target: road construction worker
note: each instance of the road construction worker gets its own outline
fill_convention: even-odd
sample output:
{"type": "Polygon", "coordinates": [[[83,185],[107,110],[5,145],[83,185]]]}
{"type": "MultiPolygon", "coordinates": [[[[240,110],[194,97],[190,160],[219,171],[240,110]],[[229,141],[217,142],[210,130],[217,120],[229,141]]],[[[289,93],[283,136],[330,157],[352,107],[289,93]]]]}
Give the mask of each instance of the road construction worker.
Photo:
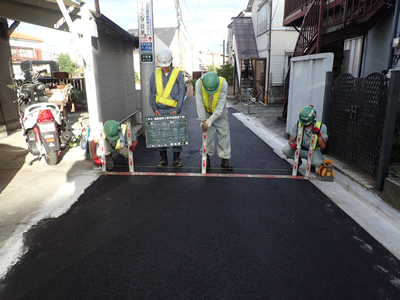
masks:
{"type": "MultiPolygon", "coordinates": [[[[105,122],[103,126],[104,144],[104,148],[106,160],[106,166],[107,170],[113,169],[114,161],[119,155],[123,155],[127,160],[128,156],[128,151],[134,152],[134,151],[138,144],[136,137],[133,133],[131,136],[132,140],[132,145],[128,148],[128,144],[126,128],[126,124],[120,124],[114,120],[110,120],[105,122]]],[[[94,134],[90,142],[90,153],[96,166],[101,166],[102,163],[98,156],[100,150],[97,146],[99,143],[99,135],[94,134]]]]}
{"type": "MultiPolygon", "coordinates": [[[[180,113],[186,93],[186,89],[184,81],[184,77],[182,73],[179,69],[172,66],[173,57],[170,51],[164,49],[157,54],[157,61],[160,67],[154,71],[150,78],[150,91],[149,99],[150,105],[156,115],[172,115],[180,113]]],[[[173,165],[176,167],[183,167],[180,157],[180,154],[183,150],[182,146],[172,146],[173,154],[173,165]]],[[[167,151],[167,147],[159,147],[158,150],[160,153],[161,158],[158,163],[157,167],[163,167],[168,165],[167,151]]]]}
{"type": "MultiPolygon", "coordinates": [[[[221,167],[229,170],[233,170],[233,167],[229,161],[231,154],[230,131],[228,117],[228,111],[226,107],[226,99],[228,88],[228,84],[224,78],[220,77],[214,72],[208,72],[201,77],[196,83],[195,89],[196,99],[196,104],[198,117],[197,119],[201,121],[200,125],[203,132],[207,132],[206,150],[207,154],[207,168],[211,168],[210,156],[214,155],[215,146],[214,137],[215,132],[217,132],[217,151],[218,155],[222,160],[221,167]]],[[[202,153],[202,148],[199,152],[202,153]]]]}
{"type": "Polygon", "coordinates": [[[311,171],[315,171],[315,168],[319,168],[323,163],[324,159],[320,151],[326,147],[328,138],[326,125],[321,122],[316,120],[317,113],[313,105],[306,105],[300,112],[298,121],[293,127],[291,131],[288,145],[284,146],[282,150],[288,159],[289,158],[294,159],[296,148],[297,150],[297,145],[296,141],[299,127],[304,127],[301,139],[301,143],[298,166],[300,166],[302,162],[302,158],[308,159],[308,153],[312,135],[315,134],[314,150],[313,151],[311,163],[311,171]]]}

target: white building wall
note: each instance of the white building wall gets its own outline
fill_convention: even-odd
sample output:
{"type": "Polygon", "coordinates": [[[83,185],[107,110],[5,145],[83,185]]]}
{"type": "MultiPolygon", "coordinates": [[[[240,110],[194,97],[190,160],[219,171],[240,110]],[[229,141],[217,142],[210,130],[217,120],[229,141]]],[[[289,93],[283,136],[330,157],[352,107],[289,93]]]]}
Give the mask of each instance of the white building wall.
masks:
{"type": "Polygon", "coordinates": [[[360,77],[365,77],[374,72],[380,72],[387,69],[388,62],[389,56],[389,52],[388,45],[390,46],[392,41],[391,39],[393,23],[393,18],[386,18],[377,24],[373,29],[369,31],[365,38],[364,45],[363,62],[360,77]]]}
{"type": "MultiPolygon", "coordinates": [[[[274,0],[276,1],[272,1],[272,16],[271,29],[272,33],[271,38],[271,67],[270,65],[272,75],[270,79],[270,85],[283,85],[284,81],[284,74],[286,74],[288,69],[288,57],[291,56],[296,44],[298,35],[297,31],[289,29],[283,26],[284,5],[284,1],[274,0]]],[[[258,36],[258,17],[260,5],[267,6],[267,22],[270,22],[270,14],[268,9],[269,7],[267,1],[261,0],[254,0],[252,6],[252,16],[253,29],[256,37],[256,41],[259,55],[262,58],[268,58],[269,54],[269,33],[268,31],[258,36]]]]}
{"type": "Polygon", "coordinates": [[[12,39],[10,38],[9,42],[11,47],[18,47],[29,48],[42,49],[42,46],[43,42],[36,41],[18,40],[12,39]]]}

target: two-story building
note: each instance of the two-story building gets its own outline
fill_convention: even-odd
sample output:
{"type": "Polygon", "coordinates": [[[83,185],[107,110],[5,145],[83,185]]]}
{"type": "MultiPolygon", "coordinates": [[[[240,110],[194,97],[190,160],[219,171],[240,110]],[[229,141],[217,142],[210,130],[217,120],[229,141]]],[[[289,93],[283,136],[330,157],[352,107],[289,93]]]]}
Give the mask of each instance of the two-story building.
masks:
{"type": "Polygon", "coordinates": [[[298,34],[296,30],[289,28],[283,26],[284,6],[283,1],[250,0],[245,11],[241,12],[237,17],[232,18],[232,22],[228,27],[228,41],[227,46],[229,61],[235,68],[235,94],[243,93],[249,86],[254,90],[265,89],[267,94],[266,102],[270,104],[277,103],[283,103],[283,88],[290,59],[292,55],[298,34]]]}

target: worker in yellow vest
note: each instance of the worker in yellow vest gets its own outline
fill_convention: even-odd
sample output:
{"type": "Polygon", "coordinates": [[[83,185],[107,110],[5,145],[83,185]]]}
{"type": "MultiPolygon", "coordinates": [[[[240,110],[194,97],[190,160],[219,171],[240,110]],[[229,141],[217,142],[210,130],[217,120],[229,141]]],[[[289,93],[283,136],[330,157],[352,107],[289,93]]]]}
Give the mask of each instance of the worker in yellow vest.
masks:
{"type": "Polygon", "coordinates": [[[296,140],[299,127],[303,127],[303,133],[300,144],[299,167],[302,163],[302,158],[308,159],[308,153],[312,135],[316,134],[311,163],[311,171],[315,171],[315,168],[319,168],[322,164],[324,160],[320,150],[326,148],[328,136],[326,125],[321,122],[316,120],[316,111],[313,105],[307,105],[300,111],[299,120],[293,127],[290,133],[289,143],[281,150],[286,156],[288,158],[294,159],[295,152],[297,148],[296,140]]]}
{"type": "MultiPolygon", "coordinates": [[[[226,98],[228,89],[228,85],[225,79],[219,76],[214,72],[208,72],[199,79],[196,83],[195,89],[196,99],[196,104],[198,117],[197,119],[201,121],[201,127],[203,132],[207,132],[206,150],[207,154],[207,168],[211,168],[210,156],[213,156],[215,150],[214,137],[215,131],[217,134],[217,151],[218,155],[222,160],[221,167],[222,167],[228,170],[233,170],[233,167],[229,161],[231,154],[230,131],[228,117],[228,111],[226,107],[226,98]]],[[[202,153],[202,148],[199,152],[202,153]]]]}
{"type": "MultiPolygon", "coordinates": [[[[156,115],[172,115],[180,113],[186,92],[183,73],[179,69],[172,66],[172,62],[173,58],[171,52],[165,49],[161,51],[157,54],[157,61],[160,67],[154,71],[150,78],[150,85],[149,102],[151,107],[156,115]]],[[[173,163],[174,167],[183,167],[180,157],[180,154],[183,150],[182,146],[173,146],[172,149],[174,154],[173,163]]],[[[157,166],[162,167],[167,166],[168,162],[167,155],[167,147],[159,147],[158,150],[160,153],[161,158],[157,166]]]]}
{"type": "MultiPolygon", "coordinates": [[[[104,139],[104,149],[106,161],[106,166],[107,170],[112,170],[114,165],[114,161],[119,155],[123,155],[127,160],[128,156],[128,151],[134,152],[138,144],[135,134],[131,135],[132,140],[132,144],[128,150],[127,129],[125,124],[121,124],[114,120],[109,120],[104,123],[103,127],[104,139]]],[[[100,154],[101,149],[98,148],[99,142],[99,136],[96,130],[92,130],[89,144],[90,154],[96,166],[101,166],[102,164],[101,160],[98,157],[100,154]]]]}

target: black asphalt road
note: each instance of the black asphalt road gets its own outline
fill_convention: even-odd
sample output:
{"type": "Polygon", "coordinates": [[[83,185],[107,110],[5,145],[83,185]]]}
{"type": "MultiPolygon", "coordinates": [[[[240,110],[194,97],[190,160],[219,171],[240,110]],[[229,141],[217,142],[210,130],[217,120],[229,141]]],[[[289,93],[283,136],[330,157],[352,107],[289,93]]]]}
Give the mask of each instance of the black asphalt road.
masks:
{"type": "MultiPolygon", "coordinates": [[[[89,187],[68,212],[56,219],[43,221],[26,235],[27,253],[0,283],[0,299],[250,299],[400,299],[400,262],[311,183],[305,180],[285,179],[223,178],[148,176],[122,176],[104,175],[89,187]]],[[[234,173],[290,174],[290,165],[276,156],[271,149],[233,117],[230,117],[232,136],[234,173]]],[[[184,169],[164,168],[163,172],[200,172],[200,156],[201,136],[199,122],[195,120],[194,98],[190,97],[185,103],[185,112],[190,118],[190,144],[183,155],[184,169]]],[[[154,171],[159,158],[156,150],[144,148],[144,141],[141,137],[139,148],[135,155],[136,171],[154,171]]],[[[219,168],[220,160],[214,156],[212,160],[213,172],[228,172],[219,168]]],[[[126,165],[118,168],[126,171],[126,165]]]]}

